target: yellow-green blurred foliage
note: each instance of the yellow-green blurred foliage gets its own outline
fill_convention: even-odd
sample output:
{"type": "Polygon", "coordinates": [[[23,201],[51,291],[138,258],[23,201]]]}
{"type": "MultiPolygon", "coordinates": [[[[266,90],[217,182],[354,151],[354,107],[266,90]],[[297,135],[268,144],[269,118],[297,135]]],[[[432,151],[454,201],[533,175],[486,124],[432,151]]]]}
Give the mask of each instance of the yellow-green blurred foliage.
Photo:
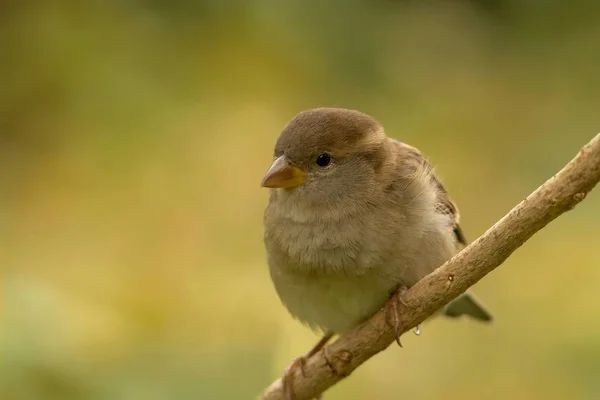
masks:
{"type": "MultiPolygon", "coordinates": [[[[385,0],[336,2],[310,1],[75,0],[67,1],[4,0],[0,5],[0,254],[2,281],[0,340],[0,399],[7,400],[253,399],[295,357],[306,351],[318,337],[289,316],[273,291],[263,256],[261,221],[268,192],[258,185],[271,160],[272,146],[284,123],[301,109],[319,106],[359,108],[383,122],[389,134],[421,148],[431,158],[462,211],[463,224],[469,238],[476,237],[572,157],[600,128],[600,8],[595,1],[551,2],[504,0],[399,1],[385,0]]],[[[548,226],[474,289],[497,316],[492,327],[468,321],[436,320],[425,325],[422,336],[406,335],[404,349],[390,347],[326,394],[328,399],[598,399],[600,395],[600,196],[594,192],[577,209],[548,226]]]]}

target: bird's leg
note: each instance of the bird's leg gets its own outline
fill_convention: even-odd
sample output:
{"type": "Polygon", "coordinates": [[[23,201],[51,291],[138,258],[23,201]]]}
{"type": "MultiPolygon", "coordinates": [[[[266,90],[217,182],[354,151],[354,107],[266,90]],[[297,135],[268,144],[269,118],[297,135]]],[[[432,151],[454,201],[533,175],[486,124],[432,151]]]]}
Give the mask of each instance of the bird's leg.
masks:
{"type": "Polygon", "coordinates": [[[386,321],[390,326],[394,328],[396,341],[399,346],[403,347],[400,340],[401,328],[399,311],[398,306],[399,303],[406,307],[408,307],[403,298],[405,294],[409,287],[404,286],[400,286],[396,292],[392,296],[391,300],[385,305],[384,312],[386,321]],[[389,319],[391,312],[393,319],[391,323],[389,319]]]}
{"type": "Polygon", "coordinates": [[[295,373],[299,368],[303,376],[305,375],[305,369],[306,361],[324,347],[334,334],[326,333],[319,341],[309,352],[302,356],[295,359],[291,364],[284,372],[282,379],[283,390],[286,400],[295,400],[295,394],[293,388],[293,381],[295,373]]]}

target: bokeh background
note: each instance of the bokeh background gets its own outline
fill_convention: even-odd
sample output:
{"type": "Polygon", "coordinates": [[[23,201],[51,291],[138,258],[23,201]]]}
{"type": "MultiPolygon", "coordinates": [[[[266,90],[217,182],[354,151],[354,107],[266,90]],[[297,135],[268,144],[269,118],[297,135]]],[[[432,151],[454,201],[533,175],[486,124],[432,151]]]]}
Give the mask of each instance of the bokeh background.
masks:
{"type": "MultiPolygon", "coordinates": [[[[302,109],[320,106],[354,107],[378,117],[390,135],[417,146],[429,156],[461,209],[465,233],[473,240],[571,158],[600,128],[600,6],[594,1],[439,0],[411,1],[286,1],[132,0],[62,1],[5,0],[0,3],[0,265],[1,271],[0,398],[4,400],[80,400],[252,399],[317,340],[317,335],[291,318],[279,302],[269,280],[262,247],[262,214],[268,193],[258,185],[271,160],[272,146],[285,122],[302,109]]],[[[492,327],[468,321],[436,320],[425,325],[421,338],[407,333],[403,350],[391,346],[327,393],[327,399],[599,399],[600,393],[600,196],[598,192],[538,234],[474,289],[497,316],[492,327]]]]}

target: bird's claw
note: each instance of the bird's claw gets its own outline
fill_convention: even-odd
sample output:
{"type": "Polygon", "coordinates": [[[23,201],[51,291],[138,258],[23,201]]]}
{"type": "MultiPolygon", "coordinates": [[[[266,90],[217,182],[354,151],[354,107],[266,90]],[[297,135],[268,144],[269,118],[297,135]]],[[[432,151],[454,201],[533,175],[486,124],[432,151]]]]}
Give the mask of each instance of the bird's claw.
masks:
{"type": "Polygon", "coordinates": [[[309,352],[302,356],[295,359],[291,364],[284,372],[282,379],[283,392],[286,400],[295,400],[295,393],[293,389],[293,383],[297,369],[299,368],[303,377],[307,376],[306,375],[305,367],[308,359],[314,355],[321,349],[323,348],[333,335],[330,333],[326,333],[319,341],[309,352]]]}
{"type": "Polygon", "coordinates": [[[408,289],[406,286],[401,286],[397,291],[392,297],[391,301],[387,303],[391,309],[392,315],[394,319],[392,324],[389,320],[389,315],[390,311],[387,306],[384,308],[385,318],[387,323],[394,328],[396,342],[400,347],[404,347],[403,346],[400,340],[401,330],[400,316],[399,313],[398,304],[402,304],[403,306],[408,307],[407,303],[404,300],[404,295],[408,289]]]}
{"type": "Polygon", "coordinates": [[[299,367],[299,369],[304,377],[305,375],[306,356],[302,356],[295,359],[290,365],[284,372],[282,379],[283,390],[286,400],[295,400],[295,394],[293,388],[293,384],[294,376],[299,367]]]}
{"type": "Polygon", "coordinates": [[[397,292],[395,295],[395,297],[399,303],[406,307],[409,307],[404,298],[407,291],[408,291],[408,287],[404,286],[401,286],[397,291],[397,292]]]}

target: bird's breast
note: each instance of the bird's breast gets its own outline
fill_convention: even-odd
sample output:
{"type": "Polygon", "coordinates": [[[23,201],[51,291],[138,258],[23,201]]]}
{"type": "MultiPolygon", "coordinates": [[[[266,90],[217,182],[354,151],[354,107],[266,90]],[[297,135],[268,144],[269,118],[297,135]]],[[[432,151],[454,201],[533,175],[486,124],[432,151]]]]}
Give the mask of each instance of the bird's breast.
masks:
{"type": "Polygon", "coordinates": [[[407,254],[415,236],[406,225],[407,220],[403,212],[393,203],[387,204],[381,199],[366,198],[362,201],[341,201],[333,204],[325,202],[308,202],[300,196],[282,195],[274,192],[265,211],[265,232],[264,239],[270,264],[276,268],[302,271],[306,273],[342,273],[346,275],[362,275],[372,269],[388,264],[391,259],[398,259],[399,254],[407,254]]]}
{"type": "Polygon", "coordinates": [[[286,265],[305,269],[336,270],[365,267],[360,265],[360,254],[364,248],[359,221],[339,221],[335,223],[323,221],[312,221],[300,222],[282,218],[270,236],[265,237],[267,249],[287,258],[286,265]]]}

